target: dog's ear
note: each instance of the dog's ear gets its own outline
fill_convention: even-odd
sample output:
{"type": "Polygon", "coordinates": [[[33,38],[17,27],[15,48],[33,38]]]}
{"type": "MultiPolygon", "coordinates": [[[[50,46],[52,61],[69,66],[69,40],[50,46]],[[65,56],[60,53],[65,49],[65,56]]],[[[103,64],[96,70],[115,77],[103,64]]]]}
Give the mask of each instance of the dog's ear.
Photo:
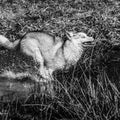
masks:
{"type": "Polygon", "coordinates": [[[72,33],[74,32],[70,32],[66,31],[66,35],[70,41],[71,40],[71,36],[72,38],[74,34],[72,33]]]}

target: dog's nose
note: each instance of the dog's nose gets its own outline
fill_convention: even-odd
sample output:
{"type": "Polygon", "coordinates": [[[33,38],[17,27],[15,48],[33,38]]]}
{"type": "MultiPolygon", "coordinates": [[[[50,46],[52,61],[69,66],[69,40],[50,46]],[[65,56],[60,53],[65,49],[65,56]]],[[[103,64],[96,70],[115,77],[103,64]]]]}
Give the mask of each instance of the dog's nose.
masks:
{"type": "Polygon", "coordinates": [[[94,38],[93,37],[89,37],[89,39],[90,41],[94,41],[94,38]]]}

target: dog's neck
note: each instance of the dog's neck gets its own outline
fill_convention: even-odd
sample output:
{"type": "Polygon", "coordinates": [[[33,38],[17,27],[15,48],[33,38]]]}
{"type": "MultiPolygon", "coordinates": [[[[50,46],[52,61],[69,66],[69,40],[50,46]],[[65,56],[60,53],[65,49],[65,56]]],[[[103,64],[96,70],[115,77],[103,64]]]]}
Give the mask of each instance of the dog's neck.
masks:
{"type": "Polygon", "coordinates": [[[65,45],[64,46],[63,52],[65,59],[67,62],[67,63],[71,64],[75,64],[79,59],[81,56],[83,52],[83,48],[81,43],[77,44],[79,43],[74,43],[70,41],[66,41],[65,45]]]}

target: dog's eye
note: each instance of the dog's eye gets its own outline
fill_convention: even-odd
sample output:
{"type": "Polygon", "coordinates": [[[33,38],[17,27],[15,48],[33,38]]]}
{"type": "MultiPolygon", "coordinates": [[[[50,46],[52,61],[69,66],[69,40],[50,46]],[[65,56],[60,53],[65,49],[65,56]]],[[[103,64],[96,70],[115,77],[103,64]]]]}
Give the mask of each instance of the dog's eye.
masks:
{"type": "Polygon", "coordinates": [[[80,35],[81,38],[87,38],[83,35],[80,35]]]}
{"type": "Polygon", "coordinates": [[[77,34],[73,34],[73,37],[77,36],[75,35],[77,34]]]}

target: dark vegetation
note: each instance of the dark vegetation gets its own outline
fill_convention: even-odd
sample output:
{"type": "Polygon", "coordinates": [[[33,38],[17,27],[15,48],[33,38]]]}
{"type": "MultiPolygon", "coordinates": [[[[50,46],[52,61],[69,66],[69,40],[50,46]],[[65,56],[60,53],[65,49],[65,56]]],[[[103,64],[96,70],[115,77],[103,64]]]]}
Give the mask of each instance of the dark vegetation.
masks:
{"type": "Polygon", "coordinates": [[[28,32],[33,31],[43,31],[47,32],[52,35],[61,36],[64,40],[65,36],[65,31],[74,31],[79,32],[81,31],[86,33],[94,38],[96,42],[94,46],[86,48],[84,53],[82,57],[75,66],[73,66],[67,71],[58,71],[54,72],[54,76],[56,80],[54,87],[55,91],[55,97],[52,98],[50,95],[46,95],[39,92],[34,91],[30,93],[23,99],[17,99],[15,95],[12,96],[12,101],[5,101],[9,98],[3,97],[1,98],[0,109],[0,119],[3,120],[69,120],[116,120],[120,119],[120,53],[120,4],[119,0],[55,0],[57,1],[51,0],[0,0],[0,34],[4,35],[12,41],[19,39],[23,36],[28,32]]]}

